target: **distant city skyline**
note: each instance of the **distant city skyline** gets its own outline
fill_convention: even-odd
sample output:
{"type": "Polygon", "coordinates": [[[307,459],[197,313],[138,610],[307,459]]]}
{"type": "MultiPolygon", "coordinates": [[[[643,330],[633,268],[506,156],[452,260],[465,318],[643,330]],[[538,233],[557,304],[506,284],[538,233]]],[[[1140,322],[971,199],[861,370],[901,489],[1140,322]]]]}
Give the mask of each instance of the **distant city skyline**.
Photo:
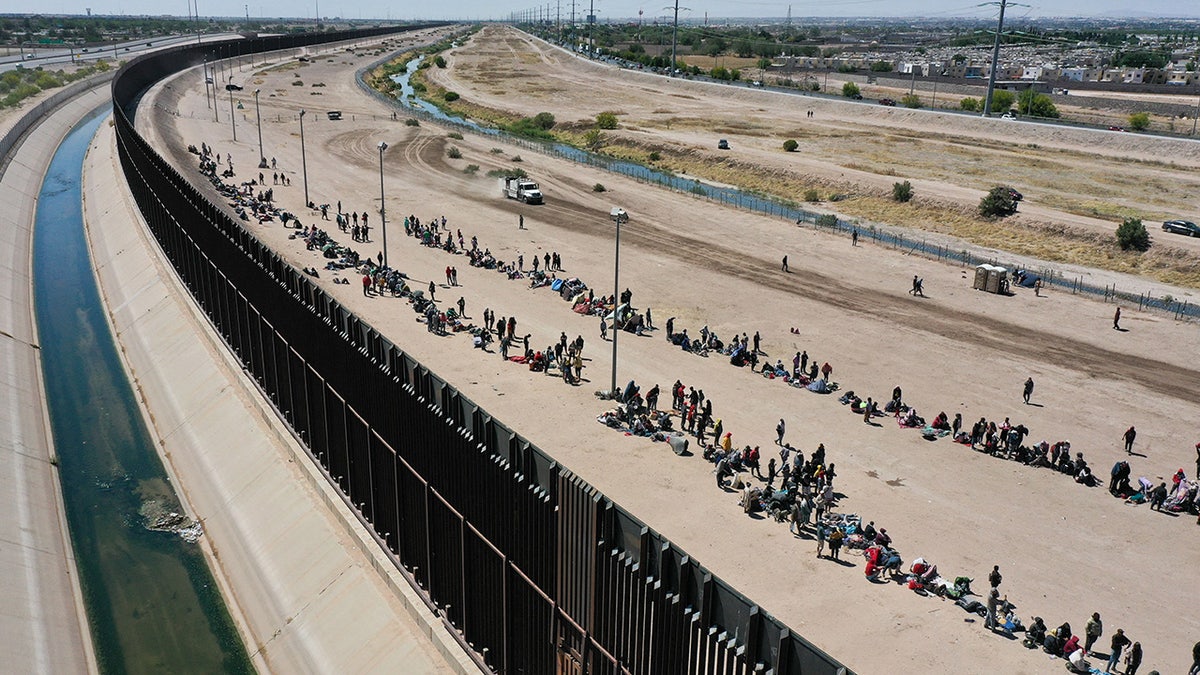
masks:
{"type": "MultiPolygon", "coordinates": [[[[248,14],[253,18],[314,18],[318,7],[323,18],[408,20],[413,19],[506,19],[510,13],[537,7],[539,3],[513,0],[511,4],[480,0],[454,0],[414,10],[413,5],[393,5],[381,0],[284,2],[280,0],[240,2],[236,0],[199,0],[200,16],[239,17],[248,14]]],[[[680,13],[681,21],[718,20],[725,18],[784,18],[790,9],[794,21],[802,22],[804,18],[903,18],[986,19],[996,15],[996,7],[953,0],[837,0],[825,3],[749,2],[714,1],[708,4],[691,0],[680,2],[692,10],[680,13]]],[[[1178,0],[1088,0],[1052,0],[1040,3],[1027,0],[1020,6],[1011,6],[1007,14],[1012,20],[1071,17],[1105,19],[1200,18],[1200,3],[1185,3],[1178,0]]],[[[192,11],[188,0],[172,0],[167,3],[149,0],[9,0],[3,13],[85,14],[88,7],[94,15],[171,15],[185,17],[192,11]]],[[[594,0],[597,22],[637,19],[641,10],[644,23],[667,17],[668,11],[663,8],[672,2],[638,2],[634,0],[594,0]]],[[[577,20],[582,21],[588,10],[587,0],[576,2],[577,20]]],[[[570,2],[561,2],[562,17],[570,17],[570,2]]],[[[553,19],[560,5],[550,2],[550,15],[553,19]]]]}

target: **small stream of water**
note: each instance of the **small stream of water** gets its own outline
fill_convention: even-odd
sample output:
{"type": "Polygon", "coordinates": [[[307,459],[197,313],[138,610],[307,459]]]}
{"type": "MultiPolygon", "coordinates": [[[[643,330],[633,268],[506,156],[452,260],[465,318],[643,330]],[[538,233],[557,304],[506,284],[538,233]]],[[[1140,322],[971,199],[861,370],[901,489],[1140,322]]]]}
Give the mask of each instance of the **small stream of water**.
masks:
{"type": "Polygon", "coordinates": [[[43,373],[70,534],[100,671],[104,673],[251,673],[255,672],[195,538],[201,531],[185,517],[146,427],[112,337],[100,299],[85,238],[82,217],[81,171],[86,150],[99,125],[107,119],[107,109],[99,109],[70,132],[58,149],[41,186],[34,235],[35,308],[42,354],[43,373]]]}

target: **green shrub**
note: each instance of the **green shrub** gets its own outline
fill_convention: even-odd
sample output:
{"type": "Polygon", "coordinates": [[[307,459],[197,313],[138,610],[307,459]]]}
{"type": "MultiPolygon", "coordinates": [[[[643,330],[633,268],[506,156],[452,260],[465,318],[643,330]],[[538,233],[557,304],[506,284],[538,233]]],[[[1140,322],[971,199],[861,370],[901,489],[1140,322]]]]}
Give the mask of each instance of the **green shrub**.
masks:
{"type": "Polygon", "coordinates": [[[593,192],[599,193],[606,192],[606,187],[600,183],[596,183],[593,187],[593,192]]]}
{"type": "Polygon", "coordinates": [[[911,184],[909,181],[905,180],[906,181],[894,183],[892,193],[892,200],[903,203],[910,201],[913,195],[913,189],[911,184]]]}
{"type": "Polygon", "coordinates": [[[848,195],[841,193],[832,193],[829,197],[829,202],[839,202],[847,198],[848,195]]]}
{"type": "Polygon", "coordinates": [[[817,226],[826,227],[836,227],[838,223],[838,219],[836,215],[832,214],[822,214],[815,221],[817,226]]]}
{"type": "Polygon", "coordinates": [[[444,100],[447,102],[451,102],[459,100],[460,96],[458,93],[451,91],[446,91],[443,96],[444,100]]]}
{"type": "Polygon", "coordinates": [[[1149,249],[1151,244],[1149,233],[1140,218],[1126,218],[1116,231],[1116,236],[1118,244],[1122,250],[1134,250],[1143,252],[1149,249]]]}
{"type": "Polygon", "coordinates": [[[292,86],[299,87],[303,87],[304,85],[302,80],[296,80],[291,83],[292,86]]]}
{"type": "Polygon", "coordinates": [[[408,118],[405,122],[405,126],[419,127],[420,123],[418,119],[414,118],[408,118]]]}
{"type": "Polygon", "coordinates": [[[584,136],[584,144],[589,150],[596,151],[603,147],[607,142],[607,138],[599,129],[591,129],[586,132],[584,136]]]}
{"type": "Polygon", "coordinates": [[[1016,100],[1016,94],[1008,90],[996,89],[993,93],[991,112],[996,113],[1000,113],[1007,112],[1013,105],[1016,100]]]}
{"type": "Polygon", "coordinates": [[[854,82],[847,82],[843,84],[842,91],[842,95],[845,97],[852,98],[861,94],[860,88],[854,82]]]}
{"type": "Polygon", "coordinates": [[[479,170],[481,166],[474,164],[470,164],[463,169],[463,173],[469,175],[475,175],[479,170]]]}
{"type": "Polygon", "coordinates": [[[542,130],[548,130],[554,127],[556,122],[554,115],[548,112],[540,112],[532,118],[533,125],[542,130]]]}
{"type": "Polygon", "coordinates": [[[452,139],[459,140],[463,140],[462,134],[458,132],[450,132],[447,136],[452,139]]]}
{"type": "Polygon", "coordinates": [[[661,154],[656,151],[651,151],[648,156],[648,160],[654,162],[661,160],[661,154]]]}
{"type": "Polygon", "coordinates": [[[915,109],[922,107],[922,102],[920,96],[915,94],[908,94],[902,97],[901,102],[905,107],[915,109]]]}
{"type": "Polygon", "coordinates": [[[1140,131],[1146,130],[1150,125],[1150,115],[1146,112],[1137,112],[1130,115],[1129,120],[1129,125],[1133,130],[1140,131]]]}
{"type": "Polygon", "coordinates": [[[451,146],[447,151],[447,156],[452,159],[461,159],[462,155],[461,150],[455,146],[451,146]]]}
{"type": "Polygon", "coordinates": [[[1016,212],[1018,203],[1013,199],[1009,189],[1002,186],[998,186],[991,189],[981,200],[979,207],[979,213],[986,218],[1006,217],[1016,212]]]}
{"type": "Polygon", "coordinates": [[[982,105],[979,99],[971,97],[966,97],[962,99],[961,98],[959,106],[961,110],[972,112],[980,112],[982,105]]]}
{"type": "Polygon", "coordinates": [[[795,152],[798,147],[798,142],[793,139],[789,139],[784,141],[783,145],[783,149],[787,152],[795,152]]]}
{"type": "Polygon", "coordinates": [[[616,114],[612,112],[601,112],[596,117],[596,127],[600,129],[609,130],[617,129],[618,121],[616,114]]]}
{"type": "Polygon", "coordinates": [[[890,72],[894,69],[891,63],[884,61],[875,61],[870,64],[870,70],[873,72],[890,72]]]}
{"type": "Polygon", "coordinates": [[[504,150],[500,148],[491,148],[490,153],[495,155],[498,154],[503,154],[504,150]]]}
{"type": "Polygon", "coordinates": [[[513,162],[519,163],[524,161],[520,155],[516,155],[511,158],[512,163],[513,162]]]}
{"type": "Polygon", "coordinates": [[[808,202],[820,202],[820,195],[817,189],[810,188],[805,191],[804,196],[804,200],[808,202]]]}
{"type": "Polygon", "coordinates": [[[439,55],[435,57],[434,62],[437,68],[446,68],[446,62],[443,56],[439,55]]]}

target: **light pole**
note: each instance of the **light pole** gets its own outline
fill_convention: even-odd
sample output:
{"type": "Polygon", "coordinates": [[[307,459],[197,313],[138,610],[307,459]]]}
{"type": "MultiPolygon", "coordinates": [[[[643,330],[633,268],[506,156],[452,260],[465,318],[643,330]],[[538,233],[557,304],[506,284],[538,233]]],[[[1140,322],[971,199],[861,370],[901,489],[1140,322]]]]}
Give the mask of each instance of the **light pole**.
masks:
{"type": "Polygon", "coordinates": [[[387,143],[382,141],[378,144],[379,156],[380,180],[380,198],[381,202],[380,211],[383,251],[383,258],[382,263],[385,268],[388,264],[388,254],[386,234],[386,215],[384,185],[384,174],[383,155],[388,147],[387,143]]]}
{"type": "Polygon", "coordinates": [[[309,198],[307,180],[305,143],[303,119],[306,111],[302,109],[299,113],[302,157],[302,164],[304,195],[304,202],[306,209],[310,203],[309,198]]]}
{"type": "Polygon", "coordinates": [[[257,168],[268,168],[269,165],[264,155],[261,128],[261,115],[259,103],[259,99],[260,89],[255,88],[254,94],[256,109],[256,118],[258,137],[258,141],[260,157],[260,162],[257,168]]]}
{"type": "Polygon", "coordinates": [[[227,90],[229,93],[231,126],[234,143],[237,141],[236,134],[235,112],[234,109],[233,93],[232,83],[233,75],[231,74],[228,79],[227,90]]]}
{"type": "Polygon", "coordinates": [[[623,208],[613,207],[610,214],[616,225],[614,264],[614,296],[613,329],[612,370],[610,392],[617,392],[617,345],[619,329],[618,325],[619,293],[619,253],[621,224],[628,221],[628,214],[623,208]]]}

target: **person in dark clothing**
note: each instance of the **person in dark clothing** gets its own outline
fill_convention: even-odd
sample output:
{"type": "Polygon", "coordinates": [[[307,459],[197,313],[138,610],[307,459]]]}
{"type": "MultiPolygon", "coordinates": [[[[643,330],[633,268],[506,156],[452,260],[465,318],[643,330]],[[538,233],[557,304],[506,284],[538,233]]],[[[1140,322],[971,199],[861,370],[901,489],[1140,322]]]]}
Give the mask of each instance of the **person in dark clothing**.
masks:
{"type": "Polygon", "coordinates": [[[1133,445],[1137,434],[1135,427],[1131,426],[1123,435],[1125,446],[1125,450],[1128,454],[1132,454],[1133,445]]]}
{"type": "Polygon", "coordinates": [[[1134,642],[1130,649],[1128,656],[1128,662],[1125,671],[1125,675],[1135,675],[1142,661],[1142,648],[1139,642],[1134,642]]]}
{"type": "Polygon", "coordinates": [[[1155,488],[1151,493],[1150,506],[1151,510],[1160,510],[1167,496],[1167,489],[1164,482],[1161,482],[1159,486],[1155,488]]]}
{"type": "Polygon", "coordinates": [[[1025,404],[1030,404],[1030,399],[1034,389],[1034,382],[1031,377],[1025,381],[1023,389],[1023,400],[1025,404]]]}
{"type": "Polygon", "coordinates": [[[788,256],[785,255],[782,260],[782,271],[786,273],[787,272],[789,272],[788,263],[788,256]]]}
{"type": "Polygon", "coordinates": [[[1122,652],[1126,646],[1130,645],[1130,641],[1124,634],[1123,629],[1117,629],[1111,640],[1111,648],[1109,657],[1104,673],[1111,673],[1111,669],[1118,663],[1122,652]]]}
{"type": "Polygon", "coordinates": [[[988,578],[992,589],[998,589],[1002,581],[1002,576],[999,570],[999,566],[995,565],[988,578]]]}

